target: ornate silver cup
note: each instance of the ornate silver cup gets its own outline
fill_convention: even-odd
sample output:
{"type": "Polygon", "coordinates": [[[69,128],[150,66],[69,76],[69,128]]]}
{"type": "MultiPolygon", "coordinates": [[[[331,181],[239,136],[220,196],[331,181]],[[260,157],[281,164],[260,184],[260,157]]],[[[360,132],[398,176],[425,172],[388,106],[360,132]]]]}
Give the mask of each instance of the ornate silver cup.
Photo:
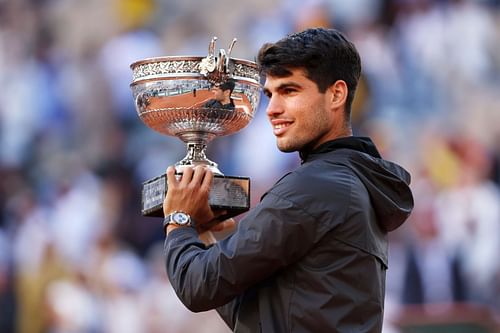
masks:
{"type": "MultiPolygon", "coordinates": [[[[146,125],[159,133],[180,138],[187,146],[187,155],[180,161],[175,164],[176,170],[180,175],[185,166],[205,165],[213,171],[215,176],[209,199],[212,208],[225,210],[229,212],[224,218],[236,215],[247,210],[250,204],[250,181],[248,177],[236,177],[224,176],[215,162],[209,160],[205,153],[208,143],[216,137],[232,134],[247,126],[252,119],[259,103],[261,87],[259,83],[259,74],[255,63],[245,60],[231,58],[230,53],[237,39],[233,40],[227,52],[223,49],[219,50],[218,56],[215,55],[215,43],[218,38],[214,37],[209,44],[207,57],[185,56],[174,56],[154,58],[137,61],[130,65],[134,75],[131,86],[137,112],[140,118],[146,125]]],[[[142,200],[142,214],[148,216],[163,216],[162,204],[167,190],[165,174],[143,183],[142,200]]]]}

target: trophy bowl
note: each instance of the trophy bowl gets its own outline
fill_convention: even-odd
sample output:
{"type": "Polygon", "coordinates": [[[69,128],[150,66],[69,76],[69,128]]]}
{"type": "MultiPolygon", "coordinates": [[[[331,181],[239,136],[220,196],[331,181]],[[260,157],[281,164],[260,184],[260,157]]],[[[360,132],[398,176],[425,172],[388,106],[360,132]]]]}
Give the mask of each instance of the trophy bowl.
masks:
{"type": "MultiPolygon", "coordinates": [[[[181,175],[183,167],[190,166],[203,165],[211,169],[215,175],[213,187],[210,196],[210,203],[213,208],[232,209],[245,206],[245,210],[249,208],[249,179],[244,177],[234,177],[224,176],[215,163],[207,158],[205,152],[208,143],[216,137],[233,134],[247,126],[253,118],[259,103],[261,87],[259,81],[260,77],[257,66],[254,62],[229,57],[236,38],[232,42],[228,52],[220,49],[217,57],[214,52],[216,37],[209,43],[209,51],[207,57],[189,56],[169,56],[145,59],[130,64],[133,74],[131,86],[135,105],[138,116],[146,125],[155,131],[165,135],[177,137],[187,144],[187,155],[175,164],[176,170],[181,175]],[[221,94],[221,90],[228,82],[231,86],[228,105],[217,101],[221,94]],[[247,196],[240,194],[235,187],[242,187],[247,196]],[[216,188],[223,188],[227,192],[217,193],[216,188]]],[[[143,183],[143,215],[162,216],[163,212],[159,211],[167,190],[165,176],[163,175],[143,183]]]]}

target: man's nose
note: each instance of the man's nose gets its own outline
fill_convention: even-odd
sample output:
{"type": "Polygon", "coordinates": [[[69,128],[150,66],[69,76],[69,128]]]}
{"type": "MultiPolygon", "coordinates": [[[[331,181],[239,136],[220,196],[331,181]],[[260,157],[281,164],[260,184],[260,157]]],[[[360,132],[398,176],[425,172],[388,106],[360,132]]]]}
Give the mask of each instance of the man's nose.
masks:
{"type": "Polygon", "coordinates": [[[282,113],[283,113],[283,106],[279,98],[272,95],[269,99],[267,107],[266,112],[269,118],[273,118],[282,113]]]}

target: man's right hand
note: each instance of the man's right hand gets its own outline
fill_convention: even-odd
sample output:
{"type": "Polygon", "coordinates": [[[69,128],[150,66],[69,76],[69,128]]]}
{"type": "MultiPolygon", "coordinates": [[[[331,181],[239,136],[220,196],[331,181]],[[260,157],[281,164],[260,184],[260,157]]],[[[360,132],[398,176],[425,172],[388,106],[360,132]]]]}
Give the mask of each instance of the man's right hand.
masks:
{"type": "Polygon", "coordinates": [[[195,168],[189,167],[184,168],[182,176],[178,180],[175,174],[175,168],[171,166],[166,171],[168,191],[163,204],[163,210],[165,216],[175,211],[181,211],[190,215],[193,220],[199,227],[215,219],[216,216],[209,206],[208,200],[212,182],[213,176],[212,172],[207,168],[202,166],[196,166],[195,168]]]}

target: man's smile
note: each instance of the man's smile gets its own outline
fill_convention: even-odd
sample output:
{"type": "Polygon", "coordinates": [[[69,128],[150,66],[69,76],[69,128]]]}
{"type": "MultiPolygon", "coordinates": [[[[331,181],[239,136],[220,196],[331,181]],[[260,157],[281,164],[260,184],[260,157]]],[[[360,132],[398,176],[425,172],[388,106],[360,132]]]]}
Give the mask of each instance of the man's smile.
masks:
{"type": "Polygon", "coordinates": [[[273,120],[271,120],[271,123],[273,128],[273,132],[275,136],[278,136],[283,134],[290,126],[293,122],[292,121],[277,119],[273,120]]]}

